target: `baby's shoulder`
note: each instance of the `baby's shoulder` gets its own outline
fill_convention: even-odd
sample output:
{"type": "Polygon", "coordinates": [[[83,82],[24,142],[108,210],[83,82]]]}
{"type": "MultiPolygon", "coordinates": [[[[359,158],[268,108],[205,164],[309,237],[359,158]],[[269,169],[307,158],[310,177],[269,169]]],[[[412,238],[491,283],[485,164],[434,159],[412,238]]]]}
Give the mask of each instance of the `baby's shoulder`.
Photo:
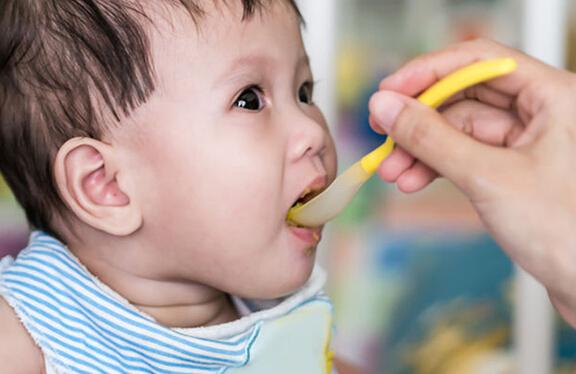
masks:
{"type": "Polygon", "coordinates": [[[1,372],[14,373],[45,373],[45,367],[42,353],[19,320],[13,309],[8,304],[0,295],[0,332],[0,366],[1,372]]]}

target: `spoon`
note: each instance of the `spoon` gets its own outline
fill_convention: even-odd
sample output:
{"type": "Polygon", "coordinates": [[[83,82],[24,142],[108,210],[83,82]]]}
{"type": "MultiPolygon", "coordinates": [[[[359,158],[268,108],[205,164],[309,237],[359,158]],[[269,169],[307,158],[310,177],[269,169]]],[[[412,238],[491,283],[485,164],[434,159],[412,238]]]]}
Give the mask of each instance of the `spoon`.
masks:
{"type": "MultiPolygon", "coordinates": [[[[337,216],[351,201],[359,189],[376,171],[381,163],[394,150],[394,141],[388,136],[385,142],[339,175],[327,189],[304,204],[299,203],[289,210],[287,217],[288,222],[297,226],[312,227],[320,226],[337,216]]],[[[432,108],[436,108],[453,95],[458,92],[479,83],[511,73],[516,69],[517,65],[516,61],[510,57],[490,60],[480,61],[464,67],[454,72],[437,82],[418,97],[418,101],[432,108]]]]}

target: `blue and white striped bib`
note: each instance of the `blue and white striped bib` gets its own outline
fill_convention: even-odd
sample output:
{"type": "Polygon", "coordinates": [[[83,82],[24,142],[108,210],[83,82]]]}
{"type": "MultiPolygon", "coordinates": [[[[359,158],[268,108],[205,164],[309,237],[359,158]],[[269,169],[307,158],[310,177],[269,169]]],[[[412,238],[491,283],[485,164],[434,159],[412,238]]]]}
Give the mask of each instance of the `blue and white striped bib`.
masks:
{"type": "Polygon", "coordinates": [[[320,269],[316,269],[306,286],[274,307],[269,309],[252,313],[234,322],[205,328],[179,329],[163,327],[152,318],[142,313],[88,272],[62,243],[44,233],[34,232],[29,245],[15,259],[5,257],[0,263],[0,294],[13,308],[34,340],[43,352],[48,373],[241,373],[275,374],[280,373],[329,373],[331,364],[330,337],[332,326],[332,306],[322,291],[325,277],[320,269]]]}

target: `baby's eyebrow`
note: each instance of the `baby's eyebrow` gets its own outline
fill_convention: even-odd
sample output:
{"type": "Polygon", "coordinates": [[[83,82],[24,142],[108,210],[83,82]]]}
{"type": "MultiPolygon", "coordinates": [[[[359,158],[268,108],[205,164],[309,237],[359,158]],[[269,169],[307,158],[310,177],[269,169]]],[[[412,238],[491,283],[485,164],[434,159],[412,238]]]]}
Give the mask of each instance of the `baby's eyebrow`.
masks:
{"type": "MultiPolygon", "coordinates": [[[[216,80],[216,85],[219,85],[230,80],[230,78],[236,76],[248,67],[255,67],[260,71],[264,71],[273,74],[278,69],[279,61],[268,55],[253,54],[251,55],[243,55],[236,58],[224,69],[224,73],[216,80]]],[[[297,69],[310,66],[309,58],[307,54],[302,54],[299,58],[296,65],[297,69]]]]}
{"type": "Polygon", "coordinates": [[[251,55],[243,55],[234,59],[223,69],[223,73],[216,79],[216,85],[228,82],[235,77],[250,69],[256,68],[259,71],[265,71],[271,73],[273,73],[278,63],[271,56],[256,54],[251,55]]]}
{"type": "Polygon", "coordinates": [[[271,66],[276,64],[276,61],[272,57],[264,55],[245,55],[239,57],[235,59],[231,62],[230,67],[232,69],[237,66],[250,65],[259,65],[263,66],[264,65],[271,66]]]}

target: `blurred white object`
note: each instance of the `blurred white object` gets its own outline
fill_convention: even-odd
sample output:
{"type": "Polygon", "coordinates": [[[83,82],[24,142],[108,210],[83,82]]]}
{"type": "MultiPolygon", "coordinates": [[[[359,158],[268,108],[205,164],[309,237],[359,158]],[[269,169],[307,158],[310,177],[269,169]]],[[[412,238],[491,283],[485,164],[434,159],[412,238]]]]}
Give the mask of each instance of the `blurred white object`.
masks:
{"type": "MultiPolygon", "coordinates": [[[[554,312],[545,289],[529,275],[519,268],[516,279],[515,290],[514,339],[518,365],[517,372],[523,374],[545,374],[554,372],[554,312]]],[[[525,52],[552,65],[560,68],[564,67],[566,53],[565,48],[567,32],[567,0],[523,0],[524,9],[522,27],[523,40],[522,47],[525,52]]]]}
{"type": "Polygon", "coordinates": [[[316,81],[314,97],[317,104],[322,110],[331,128],[335,124],[336,116],[336,42],[337,32],[336,28],[337,14],[337,6],[338,0],[299,0],[297,3],[306,22],[303,32],[304,41],[311,61],[312,69],[316,81]]]}
{"type": "Polygon", "coordinates": [[[524,10],[522,27],[523,39],[523,43],[522,47],[525,52],[547,63],[560,68],[565,68],[566,52],[567,22],[568,7],[567,0],[524,0],[524,10]]]}

